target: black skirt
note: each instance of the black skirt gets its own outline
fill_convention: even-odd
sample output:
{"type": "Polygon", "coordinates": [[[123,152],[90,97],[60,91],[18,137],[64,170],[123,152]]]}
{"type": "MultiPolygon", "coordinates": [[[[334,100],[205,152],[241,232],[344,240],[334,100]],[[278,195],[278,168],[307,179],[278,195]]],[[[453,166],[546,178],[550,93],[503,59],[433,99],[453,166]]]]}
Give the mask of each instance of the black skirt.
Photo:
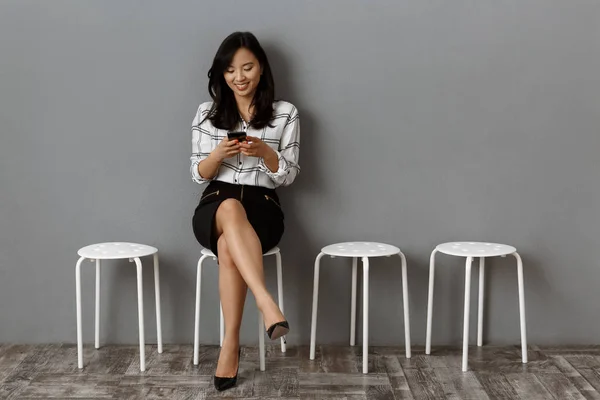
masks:
{"type": "Polygon", "coordinates": [[[280,201],[275,190],[259,186],[237,185],[219,181],[211,181],[202,194],[198,205],[195,210],[192,222],[193,229],[196,239],[203,247],[211,249],[214,254],[218,256],[216,228],[216,212],[222,201],[229,199],[236,199],[242,204],[246,212],[248,220],[255,231],[261,243],[263,254],[278,244],[284,232],[284,215],[280,201]]]}

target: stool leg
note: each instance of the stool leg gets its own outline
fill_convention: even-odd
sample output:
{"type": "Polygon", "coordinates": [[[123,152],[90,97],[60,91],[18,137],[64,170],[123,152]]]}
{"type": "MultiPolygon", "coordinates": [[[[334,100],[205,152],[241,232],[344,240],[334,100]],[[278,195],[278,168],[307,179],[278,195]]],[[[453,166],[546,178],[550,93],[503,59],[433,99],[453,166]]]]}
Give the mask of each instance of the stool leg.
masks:
{"type": "MultiPolygon", "coordinates": [[[[282,271],[282,265],[281,254],[278,252],[275,254],[277,263],[277,273],[278,295],[278,305],[283,315],[284,313],[284,304],[282,271]]],[[[284,354],[286,351],[286,345],[284,337],[280,337],[281,345],[281,350],[284,354]]]]}
{"type": "Polygon", "coordinates": [[[98,349],[100,348],[99,332],[100,328],[99,329],[100,321],[100,260],[96,258],[96,284],[95,291],[96,289],[95,318],[95,348],[98,349]]]}
{"type": "Polygon", "coordinates": [[[466,372],[468,367],[468,354],[469,332],[469,324],[470,302],[470,294],[471,274],[471,270],[473,258],[470,256],[466,258],[465,279],[464,307],[464,318],[463,341],[463,347],[462,370],[464,372],[466,372]]]}
{"type": "Polygon", "coordinates": [[[225,328],[223,312],[222,307],[221,301],[220,303],[220,321],[219,325],[220,333],[220,347],[224,346],[223,345],[225,328]]]}
{"type": "Polygon", "coordinates": [[[265,335],[265,331],[262,313],[258,311],[258,317],[259,339],[259,365],[260,371],[265,371],[265,341],[264,337],[265,335]]]}
{"type": "Polygon", "coordinates": [[[355,346],[356,317],[356,311],[357,289],[357,263],[358,259],[354,256],[352,259],[352,281],[351,304],[351,316],[350,339],[350,346],[355,346]]]}
{"type": "Polygon", "coordinates": [[[208,257],[204,255],[198,260],[197,266],[196,289],[195,312],[195,318],[194,341],[194,347],[193,364],[198,366],[199,340],[200,311],[201,288],[202,266],[204,259],[208,257]]]}
{"type": "MultiPolygon", "coordinates": [[[[219,302],[219,339],[220,337],[219,342],[220,347],[224,346],[223,345],[225,329],[224,319],[221,300],[219,302]]],[[[217,258],[213,258],[214,261],[217,258]]],[[[217,261],[217,266],[218,264],[218,259],[217,261]]]]}
{"type": "Polygon", "coordinates": [[[405,344],[406,358],[411,358],[411,351],[410,328],[409,305],[408,293],[407,272],[407,267],[405,255],[401,252],[399,253],[402,263],[402,272],[403,302],[404,316],[405,338],[405,344]]]}
{"type": "Polygon", "coordinates": [[[478,327],[477,346],[481,347],[482,345],[483,328],[484,298],[485,282],[484,284],[485,276],[485,257],[480,257],[479,270],[479,275],[478,312],[478,327]]]}
{"type": "Polygon", "coordinates": [[[140,352],[140,369],[142,372],[145,371],[145,353],[144,324],[143,291],[142,268],[142,264],[139,258],[137,256],[134,260],[136,264],[137,274],[137,281],[138,303],[139,334],[140,352]]]}
{"type": "Polygon", "coordinates": [[[518,275],[519,297],[520,323],[521,329],[522,362],[527,364],[528,360],[527,349],[526,326],[526,313],[525,309],[524,288],[523,267],[522,260],[519,254],[515,252],[513,255],[517,259],[518,275]]]}
{"type": "Polygon", "coordinates": [[[437,250],[433,250],[430,257],[430,265],[429,284],[428,295],[427,318],[426,341],[426,345],[425,354],[429,355],[431,351],[431,342],[432,320],[433,294],[434,289],[435,267],[435,255],[437,252],[437,250]]]}
{"type": "Polygon", "coordinates": [[[312,306],[311,329],[310,356],[309,355],[310,360],[314,360],[315,358],[316,337],[317,317],[318,298],[319,282],[320,260],[325,254],[321,252],[315,259],[314,272],[313,300],[312,306]]]}
{"type": "Polygon", "coordinates": [[[369,261],[368,257],[362,257],[363,269],[363,374],[368,374],[368,339],[369,331],[368,327],[369,315],[369,261]]]}
{"type": "Polygon", "coordinates": [[[77,325],[77,338],[78,360],[78,368],[81,369],[83,368],[83,354],[82,331],[82,320],[81,291],[81,264],[85,259],[84,257],[80,257],[76,264],[76,303],[77,325]]]}
{"type": "Polygon", "coordinates": [[[154,265],[155,294],[156,311],[157,333],[157,342],[158,352],[160,355],[163,351],[162,344],[162,325],[161,320],[160,289],[159,268],[159,264],[158,253],[155,253],[153,257],[154,265]]]}

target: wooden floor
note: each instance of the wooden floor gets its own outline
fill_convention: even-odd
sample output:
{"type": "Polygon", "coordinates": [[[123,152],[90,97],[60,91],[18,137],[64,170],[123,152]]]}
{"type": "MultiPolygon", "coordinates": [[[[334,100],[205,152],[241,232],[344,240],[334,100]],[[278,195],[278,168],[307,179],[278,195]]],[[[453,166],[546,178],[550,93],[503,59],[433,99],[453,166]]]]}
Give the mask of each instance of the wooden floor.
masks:
{"type": "Polygon", "coordinates": [[[600,346],[545,348],[532,347],[529,352],[529,364],[521,364],[519,347],[471,347],[470,352],[470,372],[461,373],[461,352],[459,348],[434,348],[431,356],[425,356],[422,348],[413,347],[413,359],[406,360],[403,348],[371,347],[369,359],[370,374],[362,375],[361,347],[319,347],[315,361],[309,361],[309,347],[289,347],[287,353],[281,354],[277,346],[268,347],[266,372],[259,372],[257,347],[243,347],[238,387],[221,393],[214,391],[212,380],[219,349],[214,346],[201,347],[199,366],[192,366],[192,346],[165,345],[163,354],[157,354],[155,346],[146,346],[147,367],[144,373],[139,372],[139,356],[136,346],[109,346],[96,350],[89,346],[84,349],[84,369],[81,373],[77,367],[77,354],[75,345],[0,345],[0,399],[78,398],[95,399],[206,399],[223,397],[253,399],[283,398],[306,399],[478,399],[600,399],[600,346]]]}

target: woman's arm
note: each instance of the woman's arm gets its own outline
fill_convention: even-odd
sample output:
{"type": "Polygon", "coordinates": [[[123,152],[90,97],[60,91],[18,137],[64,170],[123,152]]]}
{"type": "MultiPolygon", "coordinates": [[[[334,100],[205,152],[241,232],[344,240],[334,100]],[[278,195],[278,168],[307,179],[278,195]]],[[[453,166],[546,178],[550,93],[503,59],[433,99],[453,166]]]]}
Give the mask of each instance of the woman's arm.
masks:
{"type": "Polygon", "coordinates": [[[205,103],[200,105],[194,118],[192,125],[192,154],[190,158],[191,164],[190,170],[193,181],[200,184],[207,182],[215,176],[217,170],[211,175],[205,172],[201,174],[199,166],[209,157],[212,151],[212,139],[209,132],[206,128],[205,124],[203,124],[205,116],[209,112],[208,105],[205,103]]]}
{"type": "Polygon", "coordinates": [[[213,151],[208,157],[200,162],[197,166],[199,175],[205,180],[209,180],[215,177],[221,164],[223,160],[217,158],[213,151]]]}
{"type": "Polygon", "coordinates": [[[217,175],[222,162],[225,158],[232,157],[240,152],[237,140],[228,140],[226,136],[213,150],[213,140],[208,129],[208,124],[204,120],[210,109],[210,103],[204,103],[199,108],[192,125],[192,144],[191,171],[192,179],[196,182],[200,184],[210,181],[217,175]]]}
{"type": "Polygon", "coordinates": [[[269,152],[268,156],[262,158],[259,162],[258,166],[272,179],[276,186],[288,186],[293,182],[301,170],[298,164],[299,156],[300,132],[300,125],[299,116],[295,106],[286,123],[280,140],[279,151],[269,152]]]}

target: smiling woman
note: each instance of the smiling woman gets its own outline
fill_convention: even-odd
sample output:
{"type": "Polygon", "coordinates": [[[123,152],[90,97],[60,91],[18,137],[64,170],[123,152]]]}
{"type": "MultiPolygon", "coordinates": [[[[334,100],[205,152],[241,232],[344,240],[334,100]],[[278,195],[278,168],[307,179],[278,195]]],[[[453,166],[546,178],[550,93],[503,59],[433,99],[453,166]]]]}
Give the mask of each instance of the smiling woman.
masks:
{"type": "Polygon", "coordinates": [[[208,74],[209,80],[208,86],[210,95],[214,101],[209,118],[216,128],[229,130],[234,129],[239,122],[240,115],[256,129],[261,129],[268,125],[273,116],[273,104],[275,96],[274,80],[266,54],[254,35],[248,32],[236,32],[225,39],[218,50],[208,74]]]}
{"type": "Polygon", "coordinates": [[[284,231],[284,213],[275,188],[292,184],[299,171],[298,163],[300,132],[298,113],[293,105],[284,101],[274,101],[274,82],[266,54],[253,34],[246,32],[236,32],[227,37],[219,47],[209,74],[209,92],[213,101],[200,104],[192,128],[191,172],[193,180],[198,183],[210,182],[201,196],[193,218],[193,229],[198,242],[218,256],[219,270],[219,289],[225,323],[225,335],[214,380],[215,387],[221,391],[236,385],[239,360],[239,334],[247,288],[253,292],[257,305],[263,316],[268,336],[274,340],[289,332],[289,324],[265,287],[263,272],[263,254],[279,243],[284,231]]]}
{"type": "MultiPolygon", "coordinates": [[[[235,54],[230,65],[224,73],[224,77],[228,85],[238,98],[244,98],[251,101],[260,81],[260,77],[262,74],[262,69],[257,59],[251,51],[246,48],[240,48],[235,54]]],[[[250,120],[250,110],[240,110],[245,120],[250,120]]]]}

